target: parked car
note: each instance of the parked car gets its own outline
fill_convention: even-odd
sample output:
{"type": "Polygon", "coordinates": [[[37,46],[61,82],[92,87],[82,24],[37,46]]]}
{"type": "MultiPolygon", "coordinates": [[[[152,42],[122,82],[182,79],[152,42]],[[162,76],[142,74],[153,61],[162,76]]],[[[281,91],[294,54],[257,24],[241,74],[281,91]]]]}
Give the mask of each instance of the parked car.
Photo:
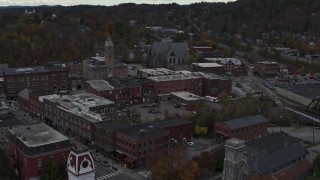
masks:
{"type": "Polygon", "coordinates": [[[106,161],[102,161],[101,164],[106,167],[110,166],[108,162],[106,161]]]}
{"type": "Polygon", "coordinates": [[[156,107],[158,105],[156,103],[152,103],[151,105],[150,103],[150,107],[156,107]]]}
{"type": "Polygon", "coordinates": [[[186,145],[193,147],[196,145],[191,141],[186,143],[188,144],[186,145]]]}
{"type": "Polygon", "coordinates": [[[94,157],[94,159],[93,157],[94,161],[99,162],[101,161],[101,158],[99,157],[94,157]]]}
{"type": "Polygon", "coordinates": [[[146,104],[141,104],[140,106],[141,108],[146,107],[148,107],[148,105],[146,104]]]}
{"type": "Polygon", "coordinates": [[[179,104],[174,104],[175,109],[176,108],[180,108],[182,106],[179,104]]]}

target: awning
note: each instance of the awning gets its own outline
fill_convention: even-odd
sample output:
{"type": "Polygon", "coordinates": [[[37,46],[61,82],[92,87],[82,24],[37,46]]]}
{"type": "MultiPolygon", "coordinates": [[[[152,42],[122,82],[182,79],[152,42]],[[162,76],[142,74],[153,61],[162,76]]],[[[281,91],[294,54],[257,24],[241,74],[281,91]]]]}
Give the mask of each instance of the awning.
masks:
{"type": "Polygon", "coordinates": [[[130,156],[127,156],[124,160],[129,163],[132,163],[137,159],[130,156]]]}

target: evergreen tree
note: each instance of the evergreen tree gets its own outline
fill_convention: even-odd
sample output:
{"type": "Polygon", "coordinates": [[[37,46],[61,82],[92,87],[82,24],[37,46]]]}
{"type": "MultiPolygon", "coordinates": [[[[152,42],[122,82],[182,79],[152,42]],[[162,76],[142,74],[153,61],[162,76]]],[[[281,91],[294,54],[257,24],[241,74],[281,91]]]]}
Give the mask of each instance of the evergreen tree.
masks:
{"type": "Polygon", "coordinates": [[[45,165],[42,171],[41,175],[41,179],[46,180],[61,180],[62,178],[62,176],[58,166],[54,160],[50,157],[45,164],[45,165]]]}
{"type": "Polygon", "coordinates": [[[3,180],[12,180],[17,179],[17,177],[14,168],[11,166],[9,158],[3,149],[0,148],[0,179],[3,180]]]}

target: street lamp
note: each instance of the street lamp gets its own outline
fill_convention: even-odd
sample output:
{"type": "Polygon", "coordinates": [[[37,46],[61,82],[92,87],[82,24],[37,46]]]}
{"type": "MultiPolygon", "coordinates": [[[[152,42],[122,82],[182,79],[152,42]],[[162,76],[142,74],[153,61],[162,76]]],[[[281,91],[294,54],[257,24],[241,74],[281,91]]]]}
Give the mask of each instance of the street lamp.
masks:
{"type": "Polygon", "coordinates": [[[279,123],[280,127],[280,131],[281,133],[281,129],[283,117],[281,114],[280,118],[280,122],[279,123]]]}

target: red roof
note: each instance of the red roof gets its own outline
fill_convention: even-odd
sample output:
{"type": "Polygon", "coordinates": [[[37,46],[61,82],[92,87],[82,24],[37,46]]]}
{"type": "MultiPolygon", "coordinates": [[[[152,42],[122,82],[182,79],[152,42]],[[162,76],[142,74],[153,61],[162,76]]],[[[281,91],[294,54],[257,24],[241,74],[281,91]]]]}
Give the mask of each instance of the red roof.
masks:
{"type": "Polygon", "coordinates": [[[312,164],[306,160],[304,160],[300,162],[278,173],[274,175],[275,178],[279,180],[289,180],[294,179],[299,176],[311,170],[312,168],[312,164]]]}

